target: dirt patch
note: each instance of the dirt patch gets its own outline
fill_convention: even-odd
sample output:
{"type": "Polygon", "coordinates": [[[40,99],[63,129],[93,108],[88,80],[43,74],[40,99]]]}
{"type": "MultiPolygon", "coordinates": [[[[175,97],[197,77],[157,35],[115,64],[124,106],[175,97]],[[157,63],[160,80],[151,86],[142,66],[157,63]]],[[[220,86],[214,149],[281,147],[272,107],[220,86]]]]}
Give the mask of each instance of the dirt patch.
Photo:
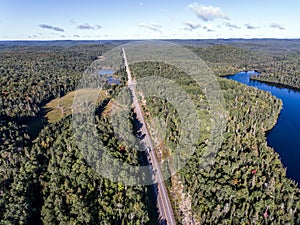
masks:
{"type": "Polygon", "coordinates": [[[93,96],[97,95],[98,97],[96,102],[96,105],[103,101],[103,99],[107,97],[107,93],[105,91],[101,91],[98,89],[83,89],[79,90],[73,91],[60,98],[57,98],[49,102],[44,108],[48,111],[45,117],[46,117],[49,123],[54,123],[58,121],[64,117],[69,115],[72,114],[73,110],[75,110],[79,112],[84,110],[82,105],[76,107],[76,109],[75,109],[73,104],[74,98],[74,97],[83,99],[83,104],[89,105],[90,104],[95,104],[91,102],[91,96],[93,96]]]}
{"type": "Polygon", "coordinates": [[[184,193],[184,187],[181,181],[180,182],[180,177],[176,172],[171,178],[171,186],[172,184],[171,191],[171,195],[177,211],[175,211],[175,212],[183,225],[192,225],[190,224],[196,225],[200,225],[201,223],[197,220],[193,214],[191,206],[191,197],[188,193],[184,193]]]}

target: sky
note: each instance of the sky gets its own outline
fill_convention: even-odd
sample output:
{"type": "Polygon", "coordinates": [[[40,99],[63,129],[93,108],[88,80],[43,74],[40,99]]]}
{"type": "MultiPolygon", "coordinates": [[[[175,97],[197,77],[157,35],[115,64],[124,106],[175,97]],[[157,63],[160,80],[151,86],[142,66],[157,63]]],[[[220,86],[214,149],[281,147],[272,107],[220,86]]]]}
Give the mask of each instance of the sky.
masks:
{"type": "Polygon", "coordinates": [[[300,0],[187,0],[71,0],[0,0],[0,40],[107,40],[112,39],[116,40],[139,39],[204,39],[227,38],[300,38],[300,0]]]}

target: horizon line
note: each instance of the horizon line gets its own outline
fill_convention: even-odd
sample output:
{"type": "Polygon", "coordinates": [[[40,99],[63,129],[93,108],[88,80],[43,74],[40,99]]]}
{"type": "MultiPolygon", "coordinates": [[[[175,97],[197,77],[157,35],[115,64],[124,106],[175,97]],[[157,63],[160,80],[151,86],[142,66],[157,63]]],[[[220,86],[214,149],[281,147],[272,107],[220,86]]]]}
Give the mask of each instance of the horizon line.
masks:
{"type": "Polygon", "coordinates": [[[54,41],[129,41],[150,40],[148,41],[155,40],[300,40],[300,38],[280,38],[270,37],[258,38],[252,37],[254,38],[143,38],[137,39],[139,38],[119,39],[31,39],[9,39],[5,40],[5,39],[0,40],[0,42],[10,42],[29,41],[49,42],[54,41]]]}

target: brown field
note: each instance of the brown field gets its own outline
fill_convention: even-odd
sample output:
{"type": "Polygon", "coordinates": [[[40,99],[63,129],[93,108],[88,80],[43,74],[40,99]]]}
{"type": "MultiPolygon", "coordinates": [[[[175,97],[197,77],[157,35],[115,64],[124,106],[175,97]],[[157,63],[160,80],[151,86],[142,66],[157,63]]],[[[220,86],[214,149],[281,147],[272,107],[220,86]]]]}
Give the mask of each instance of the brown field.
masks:
{"type": "MultiPolygon", "coordinates": [[[[60,98],[57,98],[49,102],[44,108],[48,111],[45,117],[46,117],[49,123],[54,123],[58,121],[64,117],[69,115],[73,113],[74,108],[73,101],[76,94],[76,99],[81,98],[88,102],[88,103],[92,103],[91,99],[91,95],[92,96],[98,95],[98,100],[97,98],[96,105],[97,105],[101,102],[107,97],[107,93],[105,91],[101,91],[98,89],[83,89],[79,90],[73,91],[60,98]]],[[[78,108],[75,110],[78,111],[78,108]]]]}

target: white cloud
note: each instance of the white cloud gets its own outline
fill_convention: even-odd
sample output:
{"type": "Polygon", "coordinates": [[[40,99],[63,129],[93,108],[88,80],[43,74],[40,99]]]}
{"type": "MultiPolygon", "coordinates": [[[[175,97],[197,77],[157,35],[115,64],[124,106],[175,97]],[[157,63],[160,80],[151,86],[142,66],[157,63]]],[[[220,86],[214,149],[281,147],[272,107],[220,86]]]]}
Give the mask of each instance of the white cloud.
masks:
{"type": "Polygon", "coordinates": [[[100,29],[104,27],[101,25],[95,25],[95,27],[94,25],[95,29],[100,29]]]}
{"type": "Polygon", "coordinates": [[[208,32],[214,32],[215,31],[213,27],[211,25],[207,24],[208,25],[203,26],[203,29],[207,31],[208,32]]]}
{"type": "Polygon", "coordinates": [[[146,29],[157,32],[161,32],[161,30],[162,26],[160,24],[154,23],[150,24],[140,23],[138,26],[141,28],[146,29]]]}
{"type": "Polygon", "coordinates": [[[202,27],[201,24],[192,22],[190,21],[186,21],[188,22],[184,23],[186,27],[185,26],[185,30],[194,30],[202,27]]]}
{"type": "Polygon", "coordinates": [[[93,26],[87,23],[85,23],[83,24],[77,25],[77,29],[84,30],[91,30],[100,29],[103,27],[100,25],[95,25],[93,26]]]}
{"type": "Polygon", "coordinates": [[[232,29],[240,29],[240,27],[234,24],[227,22],[225,22],[224,25],[229,28],[232,29]]]}
{"type": "Polygon", "coordinates": [[[39,26],[44,29],[50,29],[51,30],[60,32],[64,32],[64,29],[62,28],[51,25],[45,24],[40,24],[39,26]]]}
{"type": "Polygon", "coordinates": [[[276,23],[273,23],[269,25],[271,26],[269,27],[282,30],[286,29],[285,28],[285,27],[281,25],[276,23]]]}
{"type": "Polygon", "coordinates": [[[260,28],[255,26],[248,24],[243,25],[248,29],[252,29],[252,30],[260,28]]]}
{"type": "Polygon", "coordinates": [[[218,7],[214,7],[210,6],[199,5],[198,3],[193,3],[188,6],[188,8],[189,8],[196,13],[197,16],[204,21],[211,21],[215,19],[224,19],[228,20],[229,19],[227,15],[218,7]]]}

